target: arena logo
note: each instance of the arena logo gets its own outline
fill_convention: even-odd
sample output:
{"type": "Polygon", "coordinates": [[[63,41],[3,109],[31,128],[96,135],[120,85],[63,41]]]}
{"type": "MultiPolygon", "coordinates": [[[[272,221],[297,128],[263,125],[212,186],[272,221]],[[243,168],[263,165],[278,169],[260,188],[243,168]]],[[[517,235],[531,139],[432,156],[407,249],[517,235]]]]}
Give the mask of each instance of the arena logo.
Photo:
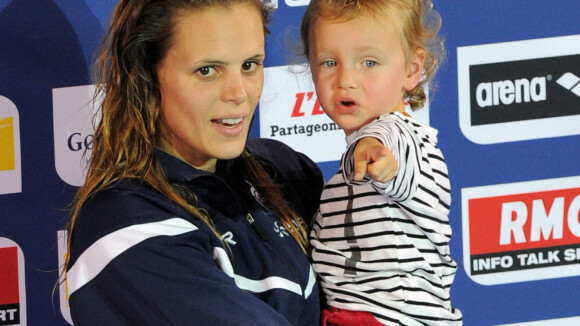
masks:
{"type": "Polygon", "coordinates": [[[9,99],[0,95],[0,194],[20,193],[22,191],[20,137],[19,124],[19,114],[16,105],[9,99]]]}
{"type": "Polygon", "coordinates": [[[8,325],[15,326],[24,326],[27,324],[26,319],[26,296],[24,266],[24,256],[22,251],[18,245],[13,241],[7,238],[0,237],[0,262],[3,262],[0,266],[0,326],[8,325]]]}
{"type": "Polygon", "coordinates": [[[546,101],[546,77],[534,77],[531,81],[525,78],[515,80],[515,81],[506,80],[494,82],[483,82],[477,85],[475,97],[477,105],[481,108],[502,105],[510,105],[514,103],[527,103],[531,101],[535,102],[546,101]]]}
{"type": "MultiPolygon", "coordinates": [[[[494,82],[483,82],[477,85],[475,93],[476,102],[480,108],[502,105],[510,105],[516,103],[540,102],[547,100],[546,81],[547,77],[535,77],[530,80],[523,78],[514,81],[506,80],[494,82]]],[[[572,92],[572,93],[580,97],[580,78],[569,72],[565,72],[556,82],[557,84],[572,92]]],[[[552,76],[548,75],[548,80],[552,80],[552,76]]]]}
{"type": "Polygon", "coordinates": [[[580,73],[580,35],[569,36],[463,47],[458,48],[459,121],[462,132],[467,138],[476,143],[487,144],[580,134],[580,128],[577,127],[580,122],[580,87],[576,78],[580,73]]]}
{"type": "Polygon", "coordinates": [[[100,102],[93,102],[94,88],[93,84],[75,87],[59,88],[53,89],[53,110],[55,165],[58,174],[61,179],[67,183],[74,186],[81,186],[84,182],[85,173],[88,160],[92,151],[91,142],[93,135],[94,128],[93,119],[98,119],[95,113],[100,102]]]}
{"type": "Polygon", "coordinates": [[[480,284],[489,285],[574,276],[580,276],[580,176],[572,177],[487,186],[462,189],[463,253],[464,268],[471,279],[480,284]]]}
{"type": "Polygon", "coordinates": [[[579,77],[572,73],[568,72],[561,77],[557,80],[557,83],[574,94],[580,97],[580,77],[579,77]]]}

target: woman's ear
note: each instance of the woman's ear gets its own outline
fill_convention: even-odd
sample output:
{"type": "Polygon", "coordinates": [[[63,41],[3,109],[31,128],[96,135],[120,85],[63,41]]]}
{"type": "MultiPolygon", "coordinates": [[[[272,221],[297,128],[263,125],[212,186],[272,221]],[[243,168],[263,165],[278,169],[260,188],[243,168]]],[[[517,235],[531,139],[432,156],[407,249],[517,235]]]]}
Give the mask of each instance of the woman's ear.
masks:
{"type": "Polygon", "coordinates": [[[415,51],[408,64],[407,69],[406,83],[405,81],[404,87],[406,91],[410,91],[415,88],[420,81],[423,75],[423,67],[425,59],[425,50],[420,48],[415,51]]]}

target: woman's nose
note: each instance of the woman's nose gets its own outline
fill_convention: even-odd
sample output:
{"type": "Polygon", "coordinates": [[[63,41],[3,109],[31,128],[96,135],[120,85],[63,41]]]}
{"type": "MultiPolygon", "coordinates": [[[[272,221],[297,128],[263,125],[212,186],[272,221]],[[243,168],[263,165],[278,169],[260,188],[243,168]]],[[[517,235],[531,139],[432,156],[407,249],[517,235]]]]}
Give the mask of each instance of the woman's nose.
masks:
{"type": "Polygon", "coordinates": [[[243,77],[241,74],[231,74],[228,78],[224,91],[222,95],[222,100],[225,102],[232,102],[236,104],[240,104],[246,101],[248,97],[243,77]]]}

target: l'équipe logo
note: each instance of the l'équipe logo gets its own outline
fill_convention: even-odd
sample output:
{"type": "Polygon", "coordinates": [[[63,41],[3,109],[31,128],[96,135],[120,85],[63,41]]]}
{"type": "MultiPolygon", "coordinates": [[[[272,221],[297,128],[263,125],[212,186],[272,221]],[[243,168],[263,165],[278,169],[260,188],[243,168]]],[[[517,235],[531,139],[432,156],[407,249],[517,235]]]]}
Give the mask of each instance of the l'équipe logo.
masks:
{"type": "Polygon", "coordinates": [[[461,47],[457,49],[458,62],[459,120],[462,133],[474,143],[487,144],[572,135],[580,134],[580,52],[580,35],[461,47]]]}
{"type": "MultiPolygon", "coordinates": [[[[298,65],[292,66],[282,66],[265,68],[264,73],[265,83],[259,107],[260,131],[260,138],[269,138],[278,140],[307,155],[315,162],[338,161],[346,147],[344,131],[325,114],[318,100],[308,66],[298,65]]],[[[409,114],[419,121],[429,125],[429,108],[428,101],[422,109],[414,112],[407,110],[409,114]]]]}
{"type": "Polygon", "coordinates": [[[0,325],[23,326],[27,325],[26,318],[26,296],[24,266],[24,256],[22,251],[18,245],[13,241],[7,238],[0,237],[0,325]]]}
{"type": "Polygon", "coordinates": [[[344,131],[323,112],[315,93],[314,87],[308,67],[297,65],[264,68],[264,88],[259,105],[260,129],[260,137],[276,139],[307,155],[315,162],[338,161],[346,147],[344,131]]]}
{"type": "Polygon", "coordinates": [[[463,258],[465,271],[475,282],[486,285],[503,284],[580,275],[580,176],[468,188],[462,189],[463,258]]]}
{"type": "Polygon", "coordinates": [[[95,109],[100,105],[100,101],[93,102],[94,85],[86,85],[80,86],[53,89],[53,111],[55,155],[55,166],[58,174],[62,180],[71,185],[76,186],[80,186],[83,184],[88,160],[91,153],[91,142],[94,132],[93,119],[99,119],[95,114],[95,109]]]}

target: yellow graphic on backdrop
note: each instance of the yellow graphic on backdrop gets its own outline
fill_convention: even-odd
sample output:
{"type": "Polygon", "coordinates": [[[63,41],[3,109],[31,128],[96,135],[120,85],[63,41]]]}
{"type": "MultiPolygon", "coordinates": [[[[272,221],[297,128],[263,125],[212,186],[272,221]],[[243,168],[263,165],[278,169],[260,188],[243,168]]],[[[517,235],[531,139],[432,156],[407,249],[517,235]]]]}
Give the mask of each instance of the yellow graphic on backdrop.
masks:
{"type": "Polygon", "coordinates": [[[13,170],[15,169],[14,132],[13,121],[13,117],[9,117],[5,118],[0,118],[0,171],[13,170]]]}

